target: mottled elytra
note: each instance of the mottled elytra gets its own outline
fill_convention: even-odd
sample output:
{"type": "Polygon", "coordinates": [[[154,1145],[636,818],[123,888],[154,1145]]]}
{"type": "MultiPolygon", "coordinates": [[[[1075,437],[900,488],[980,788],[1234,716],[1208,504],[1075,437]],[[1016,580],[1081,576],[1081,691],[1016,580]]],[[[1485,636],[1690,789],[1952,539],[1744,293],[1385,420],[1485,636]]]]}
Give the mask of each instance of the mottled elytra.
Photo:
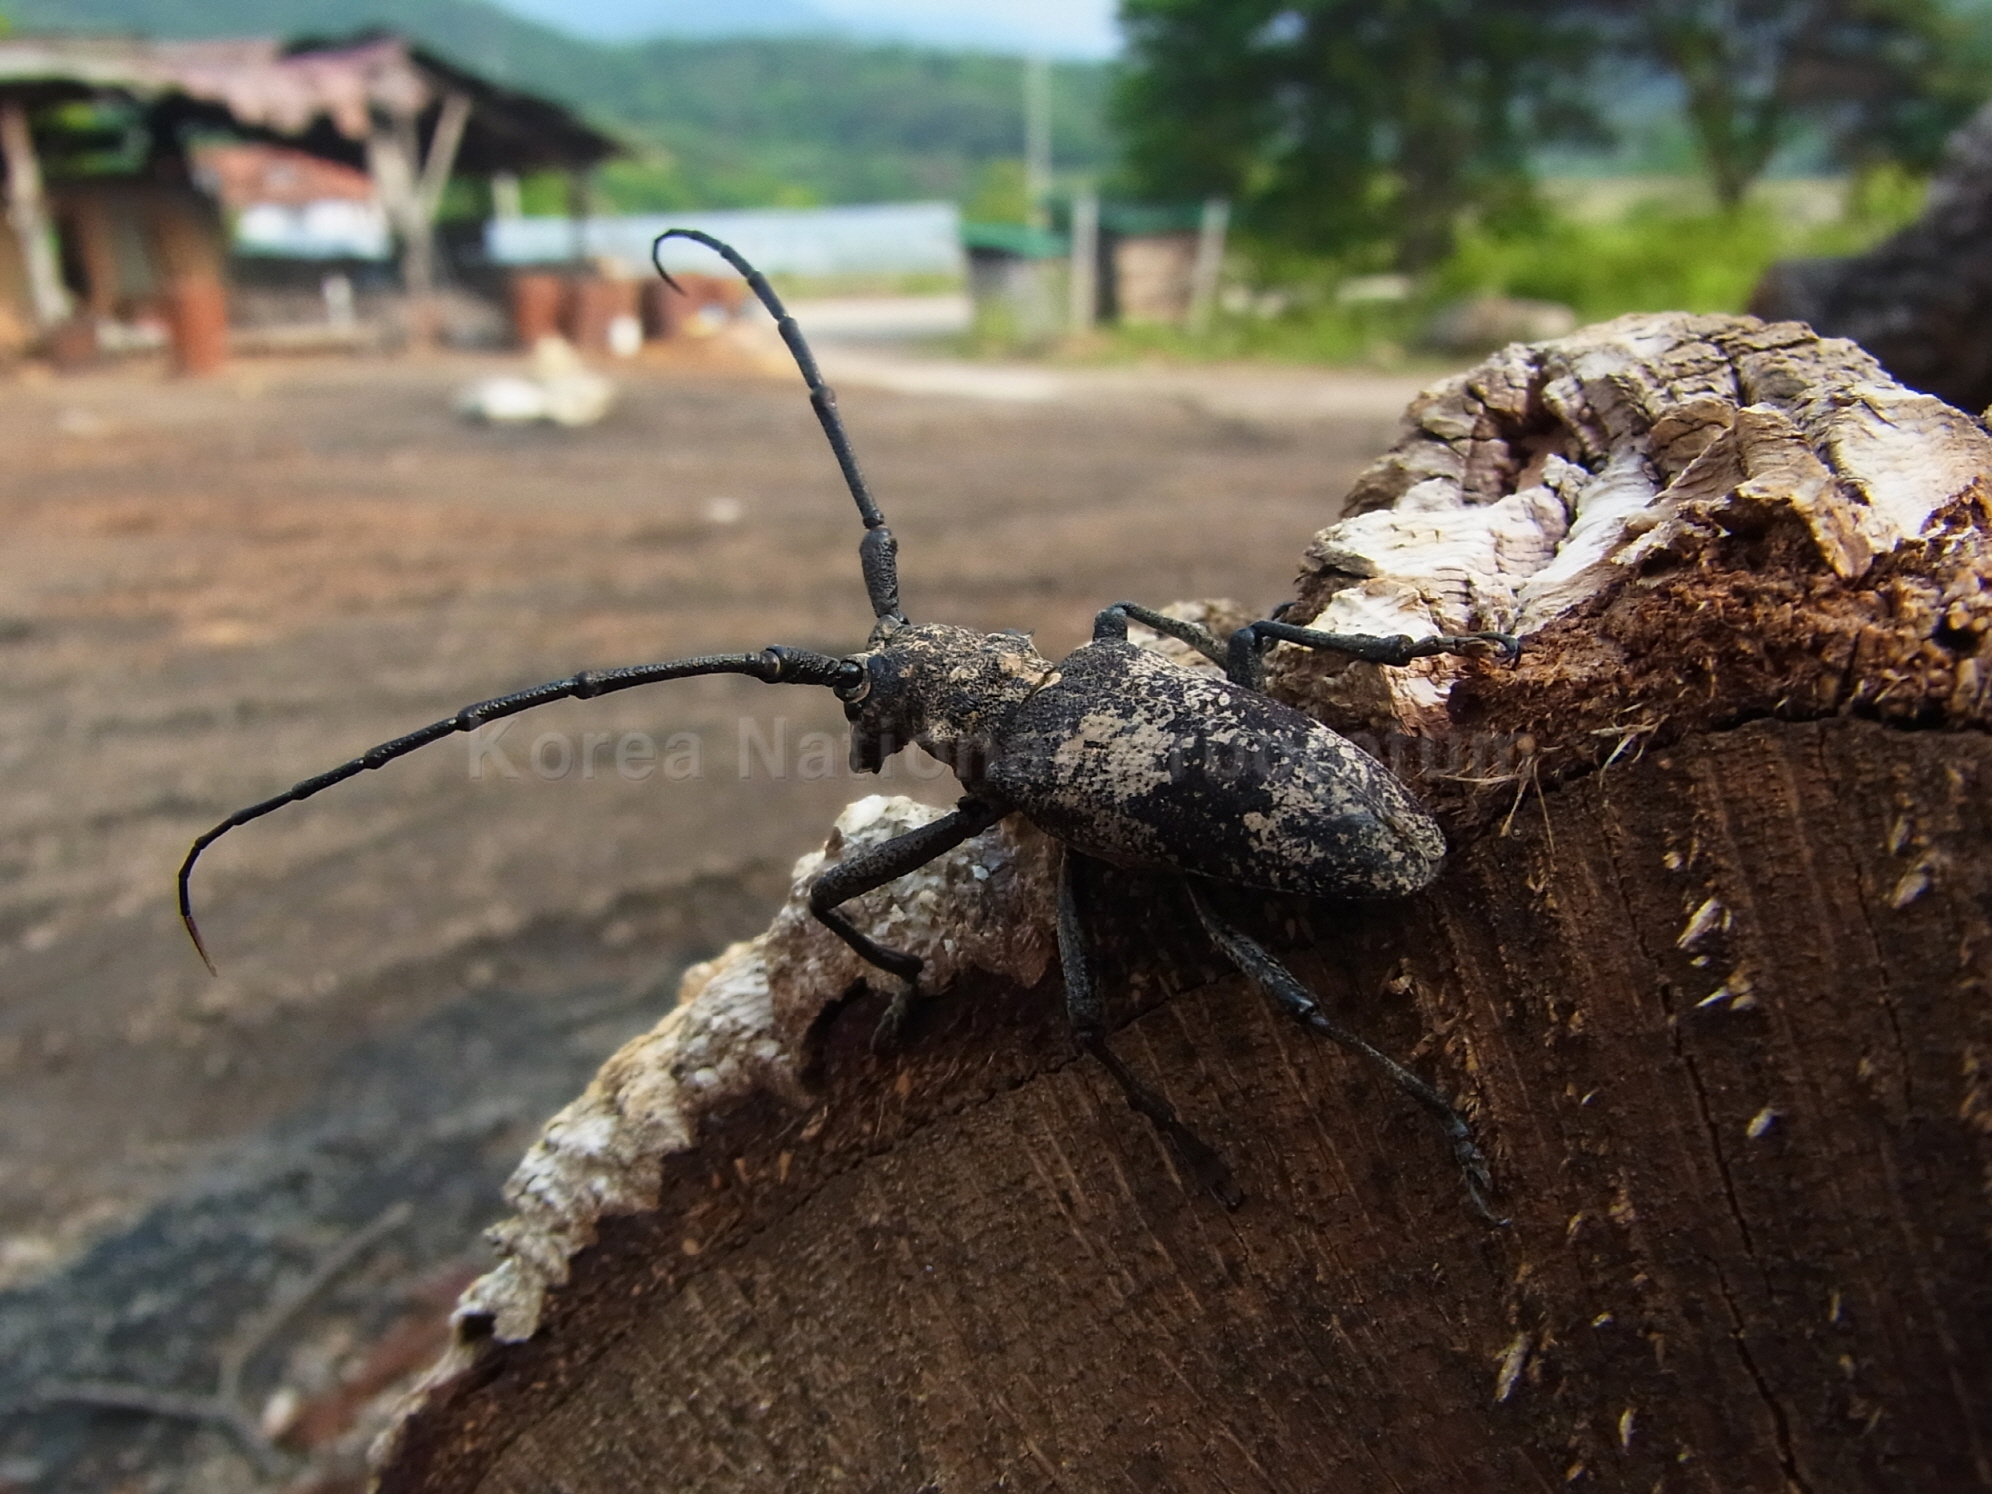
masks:
{"type": "Polygon", "coordinates": [[[223,833],[446,736],[559,699],[592,697],[665,680],[726,673],[833,689],[852,724],[852,767],[876,773],[897,750],[914,743],[953,767],[965,793],[952,813],[825,870],[809,889],[812,914],[897,986],[879,1033],[890,1040],[918,992],[921,958],[874,942],[840,906],[912,871],[1009,815],[1018,813],[1064,844],[1056,930],[1076,1041],[1115,1078],[1130,1105],[1157,1128],[1189,1175],[1229,1205],[1240,1197],[1227,1168],[1109,1048],[1089,956],[1088,909],[1100,862],[1179,875],[1211,940],[1292,1017],[1365,1058],[1442,1122],[1474,1208],[1491,1222],[1489,1170],[1462,1117],[1441,1092],[1335,1020],[1275,956],[1219,914],[1207,893],[1215,883],[1304,895],[1395,897],[1418,891],[1435,877],[1446,849],[1438,826],[1390,772],[1347,740],[1260,690],[1262,653],[1282,641],[1392,667],[1435,654],[1518,654],[1517,639],[1497,632],[1423,637],[1336,635],[1268,618],[1219,639],[1206,628],[1124,601],[1099,613],[1092,641],[1054,664],[1019,633],[986,634],[946,624],[908,622],[899,605],[895,541],[862,476],[835,402],[798,327],[764,277],[730,246],[698,231],[677,229],[655,241],[653,261],[667,238],[688,238],[712,248],[745,277],[793,355],[864,524],[860,568],[875,620],[866,649],[845,659],[785,646],[577,674],[468,707],[232,815],[195,841],[178,874],[181,917],[203,959],[214,969],[193,917],[188,883],[198,856],[223,833]],[[1179,640],[1223,668],[1225,677],[1184,668],[1127,641],[1130,620],[1179,640]]]}

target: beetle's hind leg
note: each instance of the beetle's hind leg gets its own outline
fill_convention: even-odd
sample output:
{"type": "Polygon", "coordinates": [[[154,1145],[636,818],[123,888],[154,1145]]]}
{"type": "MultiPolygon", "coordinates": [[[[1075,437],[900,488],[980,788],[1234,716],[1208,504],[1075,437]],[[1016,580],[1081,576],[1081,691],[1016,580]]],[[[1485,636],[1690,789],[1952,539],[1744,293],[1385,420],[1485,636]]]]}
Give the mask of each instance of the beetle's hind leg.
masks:
{"type": "Polygon", "coordinates": [[[1221,917],[1213,908],[1203,890],[1187,878],[1184,883],[1202,924],[1216,945],[1285,1012],[1314,1031],[1338,1043],[1374,1064],[1399,1088],[1436,1116],[1448,1137],[1475,1211],[1490,1224],[1505,1225],[1508,1221],[1494,1212],[1486,1197],[1492,1186],[1490,1171],[1465,1119],[1438,1090],[1328,1014],[1307,987],[1264,947],[1221,917]]]}
{"type": "Polygon", "coordinates": [[[899,978],[902,987],[895,993],[874,1037],[874,1049],[891,1045],[918,991],[918,979],[924,963],[919,956],[882,945],[861,930],[837,906],[914,871],[996,823],[1008,812],[1002,807],[966,796],[950,814],[854,855],[823,872],[810,886],[809,901],[812,914],[867,962],[899,978]]]}
{"type": "Polygon", "coordinates": [[[1068,846],[1061,871],[1057,913],[1058,946],[1067,995],[1067,1009],[1080,1048],[1093,1056],[1119,1085],[1130,1108],[1147,1118],[1171,1149],[1186,1174],[1229,1208],[1236,1208],[1243,1198],[1222,1158],[1181,1121],[1167,1101],[1144,1085],[1106,1043],[1104,1010],[1091,969],[1086,913],[1090,883],[1098,864],[1068,846]]]}

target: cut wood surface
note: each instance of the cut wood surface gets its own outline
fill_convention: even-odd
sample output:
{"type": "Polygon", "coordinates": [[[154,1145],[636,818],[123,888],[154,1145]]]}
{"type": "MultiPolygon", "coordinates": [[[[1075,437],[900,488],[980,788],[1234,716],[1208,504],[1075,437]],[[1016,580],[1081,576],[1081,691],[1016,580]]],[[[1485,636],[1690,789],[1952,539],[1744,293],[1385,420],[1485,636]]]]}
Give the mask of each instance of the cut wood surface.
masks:
{"type": "MultiPolygon", "coordinates": [[[[383,1490],[1477,1490],[1490,1489],[1871,1490],[1992,1488],[1992,1284],[1986,1277],[1992,1132],[1992,742],[1988,742],[1987,435],[1971,418],[1895,385],[1857,348],[1744,318],[1634,318],[1505,354],[1431,391],[1304,560],[1294,617],[1348,632],[1520,628],[1529,647],[1517,669],[1455,659],[1392,672],[1276,657],[1271,688],[1378,748],[1446,817],[1454,851],[1439,883],[1415,899],[1356,906],[1228,894],[1225,906],[1282,950],[1340,1017],[1458,1099],[1491,1157],[1507,1227],[1477,1223],[1431,1121],[1368,1069],[1286,1021],[1211,951],[1167,880],[1115,875],[1103,972],[1123,1053],[1229,1161],[1247,1200],[1229,1212],[1190,1186],[1105,1075],[1074,1055],[1050,949],[1052,843],[1009,822],[861,905],[878,936],[930,956],[938,989],[896,1054],[869,1051],[882,1000],[794,901],[767,934],[688,974],[679,1007],[554,1121],[515,1177],[501,1263],[459,1305],[457,1342],[381,1452],[383,1490]]],[[[933,811],[877,799],[848,810],[824,855],[832,860],[933,811]]]]}

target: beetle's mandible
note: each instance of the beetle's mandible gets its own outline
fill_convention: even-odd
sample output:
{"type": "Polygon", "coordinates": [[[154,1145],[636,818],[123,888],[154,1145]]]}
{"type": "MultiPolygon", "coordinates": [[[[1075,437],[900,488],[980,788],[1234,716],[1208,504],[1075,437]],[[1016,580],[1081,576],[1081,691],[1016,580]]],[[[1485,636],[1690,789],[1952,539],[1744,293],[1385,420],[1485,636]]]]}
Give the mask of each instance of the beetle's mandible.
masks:
{"type": "Polygon", "coordinates": [[[1446,848],[1438,826],[1390,771],[1341,736],[1260,691],[1262,653],[1281,641],[1390,666],[1438,654],[1518,654],[1518,640],[1500,632],[1425,637],[1337,635],[1267,618],[1219,639],[1205,628],[1126,601],[1100,612],[1092,641],[1055,663],[1041,656],[1022,633],[986,634],[946,624],[908,622],[899,605],[895,541],[864,481],[834,400],[797,325],[763,276],[731,247],[699,231],[678,229],[659,236],[652,255],[667,282],[659,251],[674,236],[708,245],[744,276],[794,356],[864,525],[859,564],[875,620],[865,651],[841,658],[785,646],[578,674],[471,706],[236,813],[195,840],[177,876],[180,913],[200,955],[214,969],[192,914],[189,879],[198,858],[221,834],[439,739],[562,698],[587,698],[654,682],[723,673],[833,689],[851,722],[853,768],[877,773],[894,752],[915,743],[952,767],[966,792],[952,813],[823,871],[809,889],[812,914],[868,962],[896,979],[881,1035],[892,1036],[917,992],[922,960],[874,941],[841,910],[844,903],[910,872],[1013,813],[1021,815],[1064,844],[1056,930],[1074,1034],[1167,1141],[1190,1175],[1229,1205],[1240,1197],[1225,1166],[1111,1050],[1089,958],[1088,909],[1099,862],[1179,875],[1210,939],[1292,1017],[1364,1057],[1442,1122],[1474,1209],[1491,1222],[1489,1169],[1464,1120],[1442,1093],[1332,1017],[1276,957],[1220,914],[1207,892],[1214,883],[1306,895],[1391,898],[1420,890],[1437,874],[1446,848]],[[1185,669],[1127,641],[1130,620],[1179,640],[1223,667],[1224,677],[1185,669]]]}

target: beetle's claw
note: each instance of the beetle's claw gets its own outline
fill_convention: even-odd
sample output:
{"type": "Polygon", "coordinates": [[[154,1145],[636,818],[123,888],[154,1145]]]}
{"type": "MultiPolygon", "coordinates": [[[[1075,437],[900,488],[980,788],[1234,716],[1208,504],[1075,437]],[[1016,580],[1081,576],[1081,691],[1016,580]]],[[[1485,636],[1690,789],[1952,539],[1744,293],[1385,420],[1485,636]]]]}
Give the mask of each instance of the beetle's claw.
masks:
{"type": "Polygon", "coordinates": [[[871,1049],[876,1056],[893,1052],[897,1047],[912,1003],[918,994],[917,983],[912,980],[904,980],[902,989],[893,995],[872,1036],[871,1049]]]}
{"type": "Polygon", "coordinates": [[[1459,651],[1478,656],[1484,648],[1492,649],[1503,662],[1511,666],[1519,661],[1522,651],[1522,643],[1517,635],[1504,632],[1484,631],[1459,636],[1458,643],[1469,646],[1459,651]]]}
{"type": "Polygon", "coordinates": [[[1462,1172],[1473,1211],[1488,1225],[1499,1228],[1508,1226],[1511,1222],[1509,1218],[1496,1212],[1486,1196],[1493,1189],[1491,1172],[1483,1155],[1470,1138],[1458,1137],[1455,1141],[1455,1153],[1462,1172]]]}
{"type": "Polygon", "coordinates": [[[1179,1121],[1166,1129],[1164,1135],[1193,1182],[1229,1210],[1236,1210],[1244,1200],[1244,1195],[1223,1157],[1179,1121]]]}

